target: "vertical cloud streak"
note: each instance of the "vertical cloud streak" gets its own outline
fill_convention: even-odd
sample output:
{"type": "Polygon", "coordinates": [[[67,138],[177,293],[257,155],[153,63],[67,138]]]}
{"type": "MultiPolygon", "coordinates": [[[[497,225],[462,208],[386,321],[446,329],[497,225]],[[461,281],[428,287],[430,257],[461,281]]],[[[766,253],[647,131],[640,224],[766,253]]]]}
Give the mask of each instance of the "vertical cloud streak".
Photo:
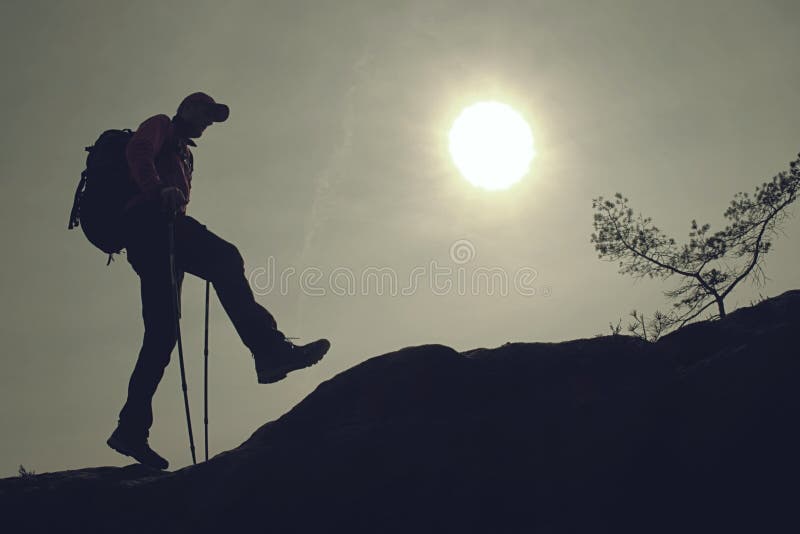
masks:
{"type": "MultiPolygon", "coordinates": [[[[368,43],[363,49],[351,68],[352,80],[344,95],[344,109],[341,122],[341,140],[333,149],[326,164],[320,171],[316,178],[316,188],[305,226],[306,228],[303,244],[299,257],[299,265],[302,270],[306,267],[306,261],[319,231],[324,225],[327,215],[327,209],[330,204],[330,191],[335,185],[336,181],[341,179],[341,169],[352,153],[355,117],[356,102],[359,86],[366,75],[366,69],[373,59],[368,43]]],[[[304,296],[301,291],[298,297],[297,314],[295,323],[302,334],[304,312],[304,296]]]]}

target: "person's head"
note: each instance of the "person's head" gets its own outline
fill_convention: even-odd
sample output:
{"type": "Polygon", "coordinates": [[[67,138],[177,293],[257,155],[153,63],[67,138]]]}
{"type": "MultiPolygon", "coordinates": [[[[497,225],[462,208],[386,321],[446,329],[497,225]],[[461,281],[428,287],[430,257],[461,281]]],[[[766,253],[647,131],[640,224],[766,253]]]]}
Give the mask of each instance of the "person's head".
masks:
{"type": "Polygon", "coordinates": [[[197,92],[190,95],[183,99],[177,110],[176,117],[178,117],[185,127],[185,135],[190,138],[195,138],[200,137],[205,129],[213,122],[224,122],[229,117],[229,109],[227,105],[216,103],[213,98],[206,94],[201,92],[197,92]]]}

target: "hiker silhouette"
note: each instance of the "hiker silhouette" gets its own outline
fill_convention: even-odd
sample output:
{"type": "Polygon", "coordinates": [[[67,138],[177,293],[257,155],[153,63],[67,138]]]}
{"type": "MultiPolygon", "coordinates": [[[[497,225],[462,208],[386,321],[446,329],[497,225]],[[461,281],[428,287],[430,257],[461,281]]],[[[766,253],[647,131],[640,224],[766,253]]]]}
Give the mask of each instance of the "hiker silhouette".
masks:
{"type": "Polygon", "coordinates": [[[312,365],[322,358],[331,344],[323,339],[301,346],[292,344],[278,328],[275,318],[257,302],[245,276],[243,259],[236,246],[218,236],[185,212],[190,196],[193,165],[191,148],[209,125],[226,121],[229,116],[229,106],[216,102],[207,94],[197,92],[184,98],[174,116],[156,115],[143,121],[128,143],[126,153],[131,178],[140,191],[125,206],[123,213],[123,230],[127,259],[140,279],[144,338],[129,382],[127,400],[120,413],[117,427],[107,442],[110,447],[151,467],[166,469],[169,463],[149,447],[149,430],[153,421],[152,400],[177,341],[177,320],[180,316],[180,295],[184,273],[189,273],[212,283],[220,301],[241,339],[253,355],[259,383],[272,383],[284,378],[289,372],[312,365]],[[174,253],[175,287],[170,258],[174,253]]]}

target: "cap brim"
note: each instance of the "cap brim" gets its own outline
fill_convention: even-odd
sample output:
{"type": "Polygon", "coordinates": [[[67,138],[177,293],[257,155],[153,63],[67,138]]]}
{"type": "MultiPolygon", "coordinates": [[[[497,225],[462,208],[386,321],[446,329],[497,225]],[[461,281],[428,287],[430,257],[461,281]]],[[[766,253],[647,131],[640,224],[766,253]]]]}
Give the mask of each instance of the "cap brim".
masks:
{"type": "Polygon", "coordinates": [[[229,116],[229,108],[227,105],[216,103],[209,105],[209,112],[210,116],[214,122],[223,122],[227,120],[229,116]]]}

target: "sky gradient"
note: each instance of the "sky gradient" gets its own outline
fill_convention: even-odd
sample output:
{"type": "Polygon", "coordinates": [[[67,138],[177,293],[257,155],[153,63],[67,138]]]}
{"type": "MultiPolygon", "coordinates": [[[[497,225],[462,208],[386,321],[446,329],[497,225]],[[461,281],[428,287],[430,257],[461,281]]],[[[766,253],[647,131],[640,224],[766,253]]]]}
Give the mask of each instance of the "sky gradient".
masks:
{"type": "MultiPolygon", "coordinates": [[[[461,350],[513,341],[557,341],[594,336],[635,307],[648,314],[669,307],[662,293],[678,282],[621,277],[615,264],[599,260],[591,242],[593,197],[624,193],[632,205],[680,243],[686,240],[691,219],[722,229],[723,213],[736,191],[750,191],[783,169],[800,151],[800,31],[800,3],[789,1],[601,1],[595,2],[423,1],[418,2],[4,1],[0,4],[3,122],[0,147],[3,258],[0,369],[0,476],[14,476],[20,463],[37,472],[131,463],[104,445],[123,403],[142,335],[138,279],[123,255],[111,264],[76,231],[66,230],[74,190],[89,146],[104,129],[134,128],[154,113],[173,114],[183,96],[202,90],[232,108],[228,122],[210,127],[197,142],[190,214],[241,249],[249,274],[294,268],[287,291],[261,291],[257,299],[275,315],[282,331],[302,342],[327,336],[334,345],[322,363],[271,386],[257,385],[252,361],[215,298],[211,309],[210,422],[212,455],[238,445],[263,423],[278,417],[326,379],[371,356],[411,345],[440,342],[461,350]],[[530,122],[537,154],[530,174],[510,190],[489,193],[473,187],[459,175],[447,151],[447,129],[463,107],[486,99],[510,104],[530,122]],[[535,270],[534,295],[440,292],[427,285],[433,263],[456,272],[496,266],[511,277],[521,269],[535,270]],[[327,281],[333,272],[350,272],[358,279],[371,268],[391,268],[403,287],[418,267],[426,273],[412,294],[392,296],[358,284],[356,295],[336,295],[327,281]],[[310,286],[326,290],[324,297],[299,287],[297,275],[308,268],[324,277],[310,286]],[[451,255],[453,246],[472,253],[465,262],[451,255]]],[[[155,397],[151,444],[177,468],[190,463],[176,352],[155,397]]],[[[727,300],[728,311],[800,286],[800,220],[790,218],[766,259],[766,286],[741,285],[727,300]]],[[[202,435],[202,368],[203,282],[187,275],[183,292],[183,335],[196,438],[202,435]]]]}

